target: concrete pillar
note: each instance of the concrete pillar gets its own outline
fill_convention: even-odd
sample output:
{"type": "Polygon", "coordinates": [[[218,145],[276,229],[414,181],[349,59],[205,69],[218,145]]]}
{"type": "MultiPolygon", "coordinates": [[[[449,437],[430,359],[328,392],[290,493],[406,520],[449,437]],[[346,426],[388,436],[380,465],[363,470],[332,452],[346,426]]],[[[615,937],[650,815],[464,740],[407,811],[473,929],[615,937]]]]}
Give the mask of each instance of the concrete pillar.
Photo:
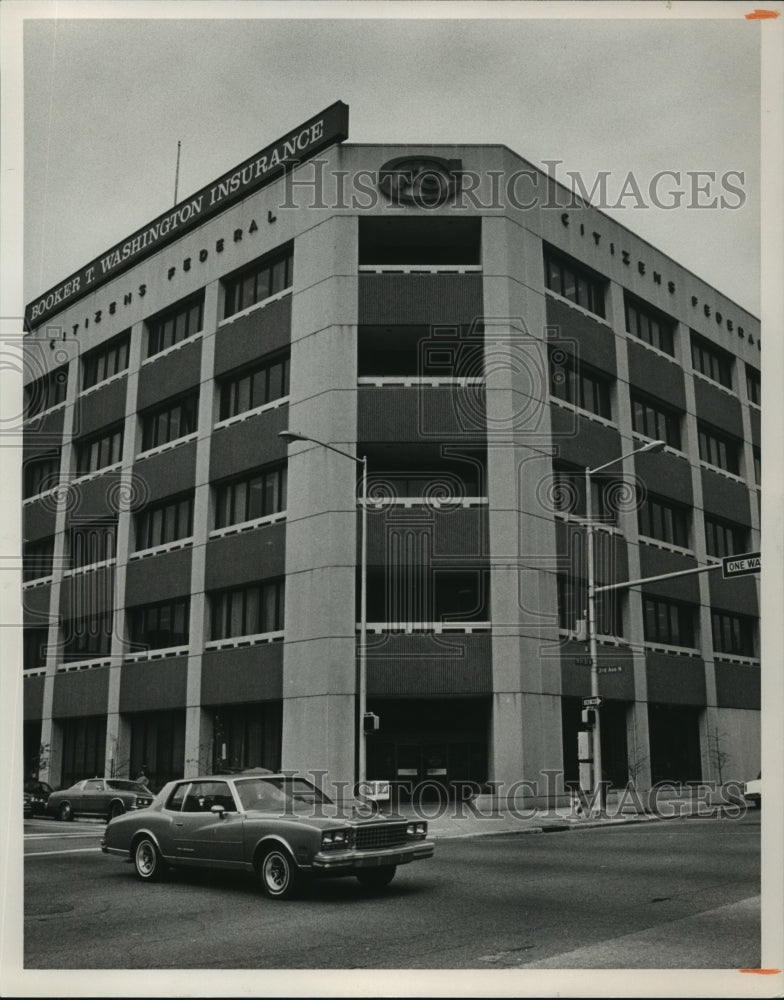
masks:
{"type": "Polygon", "coordinates": [[[81,375],[78,353],[70,359],[63,430],[60,471],[60,485],[55,495],[57,505],[53,559],[53,580],[51,585],[47,645],[47,656],[42,709],[41,737],[42,755],[47,764],[39,769],[39,780],[48,782],[57,788],[62,781],[63,727],[52,718],[54,687],[58,665],[62,662],[63,654],[62,644],[63,638],[59,623],[59,614],[61,591],[63,580],[62,572],[65,565],[65,543],[66,523],[74,461],[73,450],[74,416],[81,375]]]}
{"type": "Polygon", "coordinates": [[[490,737],[490,779],[501,784],[499,796],[522,779],[544,783],[542,771],[562,768],[560,704],[561,680],[557,620],[555,532],[552,512],[542,510],[541,485],[551,473],[551,440],[545,300],[542,277],[542,244],[540,239],[509,218],[484,218],[482,244],[488,444],[488,509],[490,548],[493,673],[493,715],[490,737]]]}
{"type": "MultiPolygon", "coordinates": [[[[649,738],[647,676],[645,649],[641,641],[644,634],[643,627],[642,592],[640,588],[633,588],[622,593],[624,608],[624,634],[631,638],[632,668],[634,675],[634,703],[628,706],[626,717],[626,745],[630,779],[638,790],[647,791],[651,784],[651,759],[649,738]]],[[[629,384],[628,341],[626,335],[624,290],[619,284],[611,282],[607,299],[607,316],[615,331],[617,377],[612,409],[622,440],[622,453],[633,451],[640,443],[634,439],[629,384]]],[[[626,541],[629,579],[638,579],[642,576],[637,513],[636,508],[618,512],[618,524],[626,541]]],[[[635,458],[631,455],[616,467],[631,483],[635,474],[635,458]]]]}
{"type": "MultiPolygon", "coordinates": [[[[326,771],[325,790],[335,792],[335,782],[353,782],[355,774],[355,744],[356,646],[357,486],[360,468],[349,459],[310,442],[289,446],[286,558],[285,633],[283,681],[282,767],[326,771]]],[[[354,453],[357,433],[357,219],[334,217],[296,238],[294,258],[289,428],[354,453]]]]}
{"type": "Polygon", "coordinates": [[[129,362],[127,379],[121,479],[123,488],[115,494],[121,498],[118,513],[113,608],[113,633],[111,643],[110,673],[107,700],[107,726],[105,756],[105,776],[129,777],[131,728],[130,722],[120,716],[120,697],[123,656],[126,649],[126,625],[125,592],[128,559],[131,546],[132,520],[137,504],[144,501],[146,490],[144,484],[134,476],[133,469],[138,439],[138,418],[136,413],[139,375],[142,359],[143,321],[132,326],[129,350],[129,362]]]}
{"type": "Polygon", "coordinates": [[[208,611],[205,590],[206,553],[210,527],[210,489],[209,474],[212,431],[216,415],[214,374],[215,334],[218,326],[220,282],[214,281],[205,288],[204,323],[201,357],[200,384],[194,499],[193,532],[190,591],[189,644],[186,691],[184,777],[194,777],[211,769],[212,726],[210,713],[201,709],[201,688],[202,658],[208,618],[208,611]]]}

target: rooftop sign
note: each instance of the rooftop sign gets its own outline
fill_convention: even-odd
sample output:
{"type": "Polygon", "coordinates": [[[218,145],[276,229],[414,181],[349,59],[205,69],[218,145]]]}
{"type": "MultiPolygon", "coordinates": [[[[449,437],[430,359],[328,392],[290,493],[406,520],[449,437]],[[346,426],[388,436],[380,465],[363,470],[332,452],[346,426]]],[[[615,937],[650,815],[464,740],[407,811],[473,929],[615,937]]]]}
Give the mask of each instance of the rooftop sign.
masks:
{"type": "Polygon", "coordinates": [[[342,102],[335,103],[152,221],[29,304],[25,311],[25,325],[27,329],[36,327],[77,300],[146,258],[231,205],[279,177],[286,171],[331,145],[348,137],[348,106],[342,102]]]}

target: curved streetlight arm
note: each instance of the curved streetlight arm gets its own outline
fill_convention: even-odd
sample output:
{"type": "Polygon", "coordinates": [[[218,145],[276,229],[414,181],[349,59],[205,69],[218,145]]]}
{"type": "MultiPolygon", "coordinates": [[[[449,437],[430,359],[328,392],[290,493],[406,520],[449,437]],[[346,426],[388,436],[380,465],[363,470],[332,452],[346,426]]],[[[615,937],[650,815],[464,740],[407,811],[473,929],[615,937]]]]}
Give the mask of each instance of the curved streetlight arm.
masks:
{"type": "Polygon", "coordinates": [[[586,468],[585,472],[588,477],[600,472],[617,463],[622,461],[627,458],[637,454],[648,452],[659,452],[664,448],[666,443],[660,440],[656,440],[650,442],[639,448],[634,449],[619,456],[600,466],[590,469],[586,468]]]}

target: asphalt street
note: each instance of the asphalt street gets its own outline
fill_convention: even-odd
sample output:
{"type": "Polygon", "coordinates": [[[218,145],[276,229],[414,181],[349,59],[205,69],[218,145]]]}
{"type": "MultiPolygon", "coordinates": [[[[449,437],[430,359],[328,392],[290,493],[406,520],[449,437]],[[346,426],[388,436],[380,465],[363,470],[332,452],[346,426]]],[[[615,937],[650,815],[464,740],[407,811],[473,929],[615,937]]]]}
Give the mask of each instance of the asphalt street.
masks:
{"type": "Polygon", "coordinates": [[[101,823],[38,820],[25,823],[24,963],[27,969],[581,969],[736,969],[760,966],[760,814],[753,810],[741,819],[682,819],[610,828],[523,835],[513,834],[438,841],[435,858],[402,868],[384,894],[368,897],[353,878],[318,883],[305,898],[279,903],[263,897],[250,875],[181,871],[159,884],[141,884],[130,865],[100,852],[101,823]]]}

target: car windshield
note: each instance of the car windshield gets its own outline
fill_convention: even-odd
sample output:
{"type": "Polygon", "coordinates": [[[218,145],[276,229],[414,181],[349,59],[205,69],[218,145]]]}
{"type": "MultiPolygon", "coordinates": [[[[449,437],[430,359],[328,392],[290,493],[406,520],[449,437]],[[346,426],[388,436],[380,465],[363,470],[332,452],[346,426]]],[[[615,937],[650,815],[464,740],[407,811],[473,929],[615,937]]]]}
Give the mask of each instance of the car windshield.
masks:
{"type": "Polygon", "coordinates": [[[272,777],[270,778],[249,778],[236,781],[236,787],[243,809],[268,811],[272,812],[290,810],[320,804],[327,804],[332,801],[311,783],[301,778],[272,777]]]}
{"type": "Polygon", "coordinates": [[[106,781],[106,786],[111,789],[119,791],[131,791],[139,793],[148,793],[149,791],[145,786],[138,782],[130,780],[124,780],[112,779],[106,781]]]}

